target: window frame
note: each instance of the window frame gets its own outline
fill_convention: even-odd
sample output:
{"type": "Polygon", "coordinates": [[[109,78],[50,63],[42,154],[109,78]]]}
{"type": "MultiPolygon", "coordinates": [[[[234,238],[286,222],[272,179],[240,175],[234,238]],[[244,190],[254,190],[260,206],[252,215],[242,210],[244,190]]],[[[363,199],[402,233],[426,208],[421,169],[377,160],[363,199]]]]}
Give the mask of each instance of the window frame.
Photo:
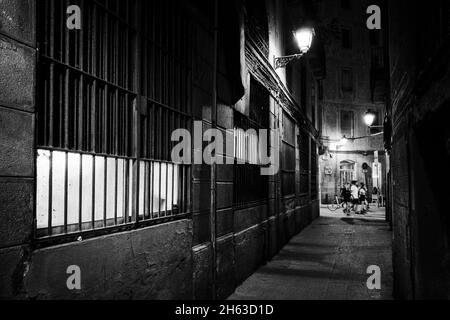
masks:
{"type": "MultiPolygon", "coordinates": [[[[235,138],[234,159],[235,157],[233,188],[234,192],[233,197],[233,206],[236,208],[242,208],[257,203],[267,202],[269,195],[269,180],[267,176],[261,175],[261,170],[262,166],[259,159],[252,159],[249,150],[249,140],[247,134],[245,138],[244,146],[239,146],[237,133],[242,131],[246,134],[248,129],[256,130],[257,136],[257,142],[259,143],[259,136],[258,129],[265,129],[270,131],[270,94],[257,80],[250,76],[250,87],[247,93],[249,96],[249,117],[234,109],[234,132],[235,138]],[[237,150],[243,150],[244,158],[238,158],[237,150]],[[247,181],[252,181],[256,188],[249,188],[247,181]],[[260,117],[263,112],[263,117],[255,118],[255,113],[260,117]],[[241,185],[241,181],[245,182],[241,185]]],[[[256,154],[259,155],[259,144],[256,144],[256,154]]],[[[270,139],[269,134],[267,144],[269,147],[270,139]]]]}
{"type": "Polygon", "coordinates": [[[298,192],[300,197],[309,196],[310,192],[311,184],[311,165],[310,160],[311,162],[310,152],[311,154],[310,136],[308,132],[301,129],[298,136],[297,135],[299,158],[298,157],[299,167],[299,188],[298,192]]]}
{"type": "MultiPolygon", "coordinates": [[[[106,35],[103,42],[96,47],[94,52],[91,45],[95,40],[98,25],[96,21],[93,31],[73,31],[74,37],[67,29],[58,37],[64,49],[60,59],[55,58],[56,42],[51,30],[48,23],[37,24],[38,62],[38,68],[61,68],[67,76],[59,86],[68,92],[67,88],[72,84],[69,78],[72,74],[85,81],[91,80],[98,85],[120,92],[128,99],[125,105],[129,112],[128,119],[132,124],[125,153],[117,150],[118,141],[108,141],[111,136],[121,136],[116,125],[120,118],[118,114],[114,114],[108,125],[114,129],[108,134],[99,137],[94,125],[91,133],[95,138],[83,137],[83,132],[76,131],[73,139],[77,142],[70,146],[66,136],[70,136],[67,113],[59,118],[64,117],[64,144],[55,147],[53,140],[42,140],[36,142],[36,150],[46,150],[52,154],[56,152],[64,153],[67,158],[72,153],[80,156],[79,199],[83,198],[82,187],[82,168],[83,156],[91,157],[95,167],[95,158],[103,158],[106,172],[108,158],[116,161],[116,176],[113,188],[117,188],[117,163],[121,158],[132,166],[127,174],[133,184],[129,189],[127,184],[123,185],[124,195],[121,201],[129,201],[123,212],[124,223],[119,223],[116,215],[112,225],[104,212],[102,220],[96,220],[94,213],[96,209],[94,204],[89,208],[92,213],[91,228],[83,228],[84,221],[80,214],[76,228],[72,228],[68,223],[68,161],[65,162],[64,193],[64,223],[62,227],[52,225],[52,211],[55,201],[52,197],[53,181],[52,176],[52,158],[50,158],[48,220],[47,232],[40,232],[46,228],[37,228],[37,200],[35,200],[34,213],[35,219],[33,240],[37,246],[43,246],[69,242],[127,230],[131,230],[190,217],[192,210],[191,205],[191,166],[187,164],[175,164],[170,161],[170,143],[164,148],[165,142],[170,140],[170,130],[176,127],[192,130],[192,97],[191,92],[192,62],[192,47],[185,46],[187,53],[182,51],[183,45],[175,42],[168,31],[161,30],[158,39],[154,28],[157,22],[148,24],[146,30],[137,28],[137,22],[145,13],[138,10],[144,8],[158,9],[162,20],[165,12],[170,17],[174,9],[181,15],[182,11],[164,2],[131,1],[125,5],[126,9],[123,14],[122,1],[112,2],[108,5],[95,1],[90,3],[74,1],[78,4],[94,7],[90,14],[83,17],[83,23],[91,26],[101,13],[104,18],[105,28],[114,28],[115,32],[106,35]],[[165,68],[177,64],[180,70],[167,70],[173,76],[177,71],[180,77],[186,76],[186,85],[180,80],[178,84],[184,85],[184,101],[177,104],[174,98],[176,87],[166,87],[159,97],[150,95],[142,85],[150,74],[140,71],[147,60],[142,57],[145,53],[141,46],[141,42],[150,43],[154,53],[158,51],[165,68]],[[151,134],[146,126],[152,110],[160,109],[166,128],[160,127],[162,139],[157,145],[158,152],[148,153],[144,141],[151,134]],[[134,41],[128,49],[131,55],[123,57],[123,66],[131,76],[128,80],[130,87],[121,85],[120,54],[110,53],[111,62],[102,56],[101,50],[105,50],[107,45],[114,45],[120,48],[120,33],[128,34],[124,41],[134,41]],[[148,182],[148,176],[153,173],[159,166],[159,210],[156,217],[153,205],[154,194],[150,196],[150,182],[154,193],[155,181],[148,182]],[[169,202],[165,200],[165,214],[161,214],[161,185],[162,168],[165,168],[165,192],[166,200],[173,200],[169,211],[169,202]],[[77,135],[82,137],[80,141],[92,139],[91,143],[80,147],[77,135]],[[175,190],[175,166],[180,179],[177,183],[179,190],[175,190]],[[89,63],[99,57],[105,59],[96,66],[89,63]],[[75,56],[74,63],[68,59],[73,51],[75,56]],[[179,207],[173,204],[176,191],[179,207]],[[169,172],[171,172],[172,190],[170,190],[169,172]],[[70,40],[73,36],[75,40],[72,48],[70,40]],[[151,36],[144,33],[152,29],[151,36]],[[109,63],[117,63],[113,68],[109,63]],[[113,149],[108,149],[106,145],[111,145],[113,149]],[[87,57],[89,61],[82,60],[87,57]]],[[[36,89],[37,105],[37,132],[44,130],[50,126],[41,105],[48,106],[39,101],[47,94],[49,99],[54,99],[54,94],[39,84],[36,89]]],[[[172,23],[172,35],[180,36],[186,44],[192,38],[192,29],[188,18],[178,21],[174,18],[170,18],[168,23],[172,23]]],[[[40,2],[36,9],[39,14],[58,16],[55,12],[55,6],[63,8],[65,3],[54,4],[59,0],[40,2]]],[[[97,108],[96,103],[91,101],[92,105],[85,100],[89,93],[83,96],[84,83],[78,83],[80,95],[79,108],[97,108]]],[[[107,173],[104,173],[104,181],[102,195],[104,204],[103,211],[107,212],[107,173]]],[[[114,99],[102,102],[109,111],[117,101],[118,93],[114,99]]],[[[84,128],[91,125],[88,120],[85,124],[83,117],[76,121],[84,128]]],[[[63,28],[65,14],[59,20],[53,19],[63,28]]],[[[69,95],[65,93],[64,104],[67,111],[69,95]]],[[[98,196],[94,188],[91,196],[93,200],[98,196]]],[[[116,208],[118,200],[116,191],[114,200],[116,208]]],[[[105,108],[102,116],[110,116],[105,108]]],[[[95,168],[91,178],[94,186],[95,168]]],[[[152,10],[154,17],[159,14],[152,10]]],[[[155,141],[148,141],[149,146],[155,141]]],[[[166,75],[161,71],[160,76],[166,75]]],[[[83,210],[80,203],[79,210],[83,210]]]]}
{"type": "Polygon", "coordinates": [[[345,93],[353,93],[354,89],[354,79],[353,72],[352,68],[342,68],[341,71],[341,91],[345,93]],[[346,86],[346,84],[344,80],[344,73],[347,72],[348,72],[349,78],[349,86],[346,86]]]}
{"type": "Polygon", "coordinates": [[[352,137],[354,136],[355,128],[355,112],[352,110],[344,109],[340,109],[339,112],[339,131],[341,136],[345,136],[344,135],[348,138],[352,137]],[[342,127],[342,117],[344,113],[351,115],[350,132],[350,134],[344,133],[342,127]]]}

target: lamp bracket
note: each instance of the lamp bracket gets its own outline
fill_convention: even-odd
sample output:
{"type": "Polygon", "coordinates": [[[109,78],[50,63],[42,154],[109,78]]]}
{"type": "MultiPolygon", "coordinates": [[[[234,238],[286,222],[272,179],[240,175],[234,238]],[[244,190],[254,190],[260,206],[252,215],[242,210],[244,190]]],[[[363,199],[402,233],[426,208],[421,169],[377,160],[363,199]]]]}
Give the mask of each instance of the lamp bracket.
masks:
{"type": "Polygon", "coordinates": [[[286,67],[292,61],[300,59],[303,55],[303,52],[302,54],[288,55],[290,56],[275,57],[274,62],[274,66],[275,70],[277,69],[286,67]]]}

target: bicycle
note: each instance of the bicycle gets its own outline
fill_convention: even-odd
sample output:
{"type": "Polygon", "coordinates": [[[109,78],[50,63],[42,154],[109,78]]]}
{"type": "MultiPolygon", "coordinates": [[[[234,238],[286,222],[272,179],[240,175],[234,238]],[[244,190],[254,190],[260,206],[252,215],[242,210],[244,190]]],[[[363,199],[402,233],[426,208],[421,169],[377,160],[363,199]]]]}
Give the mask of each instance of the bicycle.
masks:
{"type": "Polygon", "coordinates": [[[353,207],[348,205],[350,204],[348,203],[343,201],[341,202],[339,197],[336,195],[334,200],[333,203],[327,205],[328,209],[333,212],[337,211],[337,210],[342,208],[343,209],[343,213],[349,215],[353,209],[353,207]]]}
{"type": "Polygon", "coordinates": [[[334,201],[330,204],[327,205],[327,206],[330,211],[334,212],[344,206],[344,202],[341,203],[339,198],[336,194],[334,201]]]}

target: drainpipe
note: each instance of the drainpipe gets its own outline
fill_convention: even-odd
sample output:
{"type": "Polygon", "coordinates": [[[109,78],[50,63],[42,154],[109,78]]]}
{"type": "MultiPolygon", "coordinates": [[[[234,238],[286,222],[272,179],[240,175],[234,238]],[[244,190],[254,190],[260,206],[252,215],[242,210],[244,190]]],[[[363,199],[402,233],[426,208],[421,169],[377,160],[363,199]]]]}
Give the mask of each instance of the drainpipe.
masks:
{"type": "MultiPolygon", "coordinates": [[[[217,300],[217,290],[216,286],[217,268],[216,229],[216,179],[217,165],[215,161],[211,165],[211,183],[210,192],[211,196],[210,211],[210,238],[212,249],[212,291],[212,299],[217,300]]],[[[217,129],[217,82],[218,48],[218,0],[214,0],[214,38],[213,77],[212,100],[212,108],[211,117],[212,129],[217,129]]],[[[216,154],[213,155],[215,158],[216,154]]]]}

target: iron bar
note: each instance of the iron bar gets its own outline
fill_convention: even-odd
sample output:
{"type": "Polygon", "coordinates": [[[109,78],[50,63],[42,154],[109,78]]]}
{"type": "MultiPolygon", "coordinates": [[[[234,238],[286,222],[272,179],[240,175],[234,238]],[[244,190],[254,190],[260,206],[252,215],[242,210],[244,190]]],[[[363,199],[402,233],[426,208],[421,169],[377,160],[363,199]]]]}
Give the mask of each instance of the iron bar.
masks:
{"type": "Polygon", "coordinates": [[[41,39],[38,64],[43,76],[37,89],[42,97],[38,111],[38,149],[48,153],[48,188],[46,196],[48,204],[46,236],[58,237],[71,234],[76,230],[81,234],[88,231],[100,232],[114,225],[130,223],[130,213],[136,216],[133,222],[140,226],[140,220],[162,221],[162,217],[181,216],[188,210],[189,181],[187,164],[175,165],[170,161],[173,144],[170,140],[172,131],[182,127],[190,129],[192,118],[190,102],[190,80],[192,76],[189,50],[185,37],[190,33],[186,29],[187,21],[180,10],[174,10],[173,3],[147,2],[144,7],[153,17],[133,26],[130,17],[142,7],[135,7],[131,2],[125,3],[111,2],[105,7],[98,1],[79,0],[84,13],[82,20],[82,30],[72,33],[65,26],[64,11],[69,1],[46,0],[37,5],[45,20],[39,20],[38,39],[41,39]],[[55,177],[55,152],[61,152],[63,156],[64,177],[55,177]],[[54,193],[56,183],[62,183],[64,178],[62,197],[54,193]],[[146,109],[132,109],[138,98],[146,109]],[[78,210],[69,207],[69,201],[77,199],[78,210]],[[73,189],[72,181],[79,184],[73,189]],[[144,219],[138,218],[142,210],[144,219]],[[118,199],[122,193],[122,204],[118,199]]]}

